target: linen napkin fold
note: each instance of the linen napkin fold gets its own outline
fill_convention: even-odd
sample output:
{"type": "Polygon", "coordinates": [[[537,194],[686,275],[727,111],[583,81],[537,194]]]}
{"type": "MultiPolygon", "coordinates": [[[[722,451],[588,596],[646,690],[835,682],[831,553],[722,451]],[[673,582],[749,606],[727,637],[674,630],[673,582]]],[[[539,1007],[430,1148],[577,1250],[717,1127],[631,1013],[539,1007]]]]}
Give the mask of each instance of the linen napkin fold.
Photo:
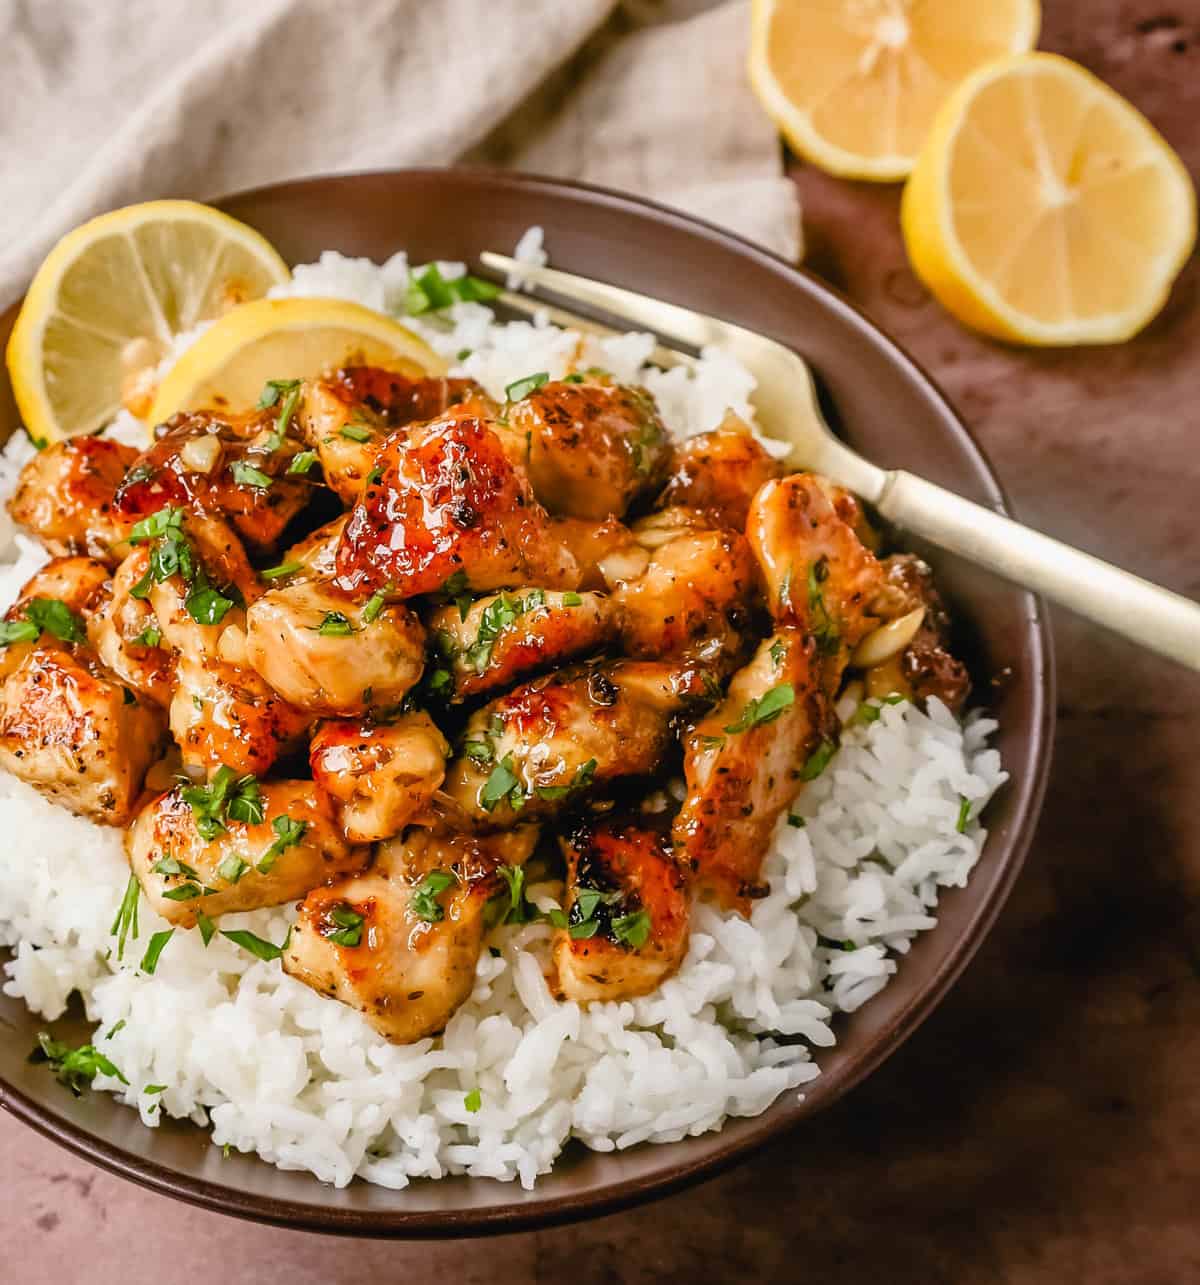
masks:
{"type": "Polygon", "coordinates": [[[0,168],[6,187],[0,206],[0,305],[14,299],[51,244],[72,226],[105,209],[153,197],[214,198],[225,192],[304,175],[473,159],[573,177],[639,192],[728,226],[791,258],[799,253],[799,209],[774,130],[754,101],[743,73],[749,14],[744,0],[713,6],[709,0],[382,0],[357,0],[353,8],[322,0],[128,0],[114,6],[90,0],[16,1],[0,7],[0,42],[9,68],[0,89],[0,168]]]}

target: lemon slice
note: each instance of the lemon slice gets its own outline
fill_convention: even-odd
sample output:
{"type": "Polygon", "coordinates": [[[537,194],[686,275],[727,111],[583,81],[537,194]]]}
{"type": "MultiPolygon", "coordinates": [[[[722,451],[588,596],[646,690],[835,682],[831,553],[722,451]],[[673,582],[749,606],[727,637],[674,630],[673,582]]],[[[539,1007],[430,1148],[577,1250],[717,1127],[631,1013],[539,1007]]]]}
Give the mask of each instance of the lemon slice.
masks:
{"type": "Polygon", "coordinates": [[[902,228],[913,268],[946,308],[972,327],[1000,338],[1037,345],[1118,342],[1138,332],[1159,310],[1196,240],[1196,195],[1180,158],[1133,106],[1076,63],[1053,54],[1035,54],[1001,61],[968,77],[941,109],[902,199],[902,228]]]}
{"type": "Polygon", "coordinates": [[[1029,50],[1036,42],[1041,18],[1037,0],[753,0],[749,73],[759,100],[797,153],[835,175],[878,181],[898,180],[909,172],[939,105],[956,84],[978,67],[998,57],[1029,50]]]}
{"type": "Polygon", "coordinates": [[[414,333],[384,315],[360,305],[337,299],[299,297],[253,302],[232,310],[203,333],[181,356],[162,381],[150,412],[150,423],[158,424],[179,410],[207,407],[243,409],[254,405],[268,380],[312,377],[342,365],[373,365],[415,376],[445,374],[448,364],[414,333]]]}
{"type": "Polygon", "coordinates": [[[110,421],[125,400],[134,409],[146,409],[152,389],[146,379],[170,349],[175,336],[245,300],[258,298],[290,276],[287,266],[270,244],[250,227],[210,207],[187,201],[167,200],[134,205],[105,214],[78,227],[56,245],[38,270],[24,301],[7,348],[7,362],[17,403],[26,426],[34,436],[49,439],[92,431],[110,421]]]}

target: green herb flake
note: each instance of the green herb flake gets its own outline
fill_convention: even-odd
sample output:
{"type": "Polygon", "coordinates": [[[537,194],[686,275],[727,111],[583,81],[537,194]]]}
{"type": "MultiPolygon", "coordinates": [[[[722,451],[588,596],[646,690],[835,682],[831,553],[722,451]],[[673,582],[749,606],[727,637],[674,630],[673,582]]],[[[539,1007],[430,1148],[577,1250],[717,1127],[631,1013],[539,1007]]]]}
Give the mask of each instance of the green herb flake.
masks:
{"type": "Polygon", "coordinates": [[[17,643],[28,643],[35,642],[40,636],[40,629],[33,621],[26,619],[18,619],[9,621],[0,622],[0,646],[6,646],[17,643]]]}
{"type": "Polygon", "coordinates": [[[288,475],[307,475],[318,461],[318,452],[312,448],[299,452],[292,458],[286,471],[288,475]]]}
{"type": "Polygon", "coordinates": [[[141,890],[136,875],[131,874],[109,934],[116,936],[118,941],[118,959],[122,961],[127,938],[131,936],[135,941],[138,937],[138,909],[141,890]]]}
{"type": "Polygon", "coordinates": [[[579,766],[570,782],[565,785],[536,787],[535,792],[539,798],[548,801],[558,801],[590,785],[593,781],[598,762],[593,758],[579,766]]]}
{"type": "Polygon", "coordinates": [[[162,636],[161,632],[156,626],[149,626],[133,640],[133,644],[148,647],[155,648],[160,645],[162,636]]]}
{"type": "Polygon", "coordinates": [[[235,483],[241,485],[247,485],[257,489],[269,489],[273,483],[273,479],[268,475],[244,460],[234,460],[229,467],[235,483]]]}
{"type": "Polygon", "coordinates": [[[440,311],[457,302],[485,302],[495,299],[501,292],[501,288],[491,282],[469,275],[448,280],[443,277],[436,263],[431,263],[419,273],[410,274],[405,297],[405,311],[410,315],[419,315],[432,311],[440,311]]]}
{"type": "Polygon", "coordinates": [[[613,919],[611,925],[612,936],[619,943],[636,951],[646,944],[651,930],[651,919],[648,911],[643,908],[629,914],[613,919]]]}
{"type": "Polygon", "coordinates": [[[161,893],[162,897],[167,900],[180,902],[194,899],[203,895],[203,890],[198,884],[191,882],[186,882],[161,893]]]}
{"type": "Polygon", "coordinates": [[[142,1093],[149,1095],[157,1095],[165,1092],[168,1087],[166,1084],[149,1084],[143,1087],[142,1093]]]}
{"type": "Polygon", "coordinates": [[[354,632],[354,628],[347,616],[340,612],[326,612],[320,625],[315,629],[320,636],[342,637],[351,636],[354,632]]]}
{"type": "Polygon", "coordinates": [[[339,436],[357,443],[364,443],[370,440],[374,435],[374,431],[367,425],[353,421],[343,426],[338,430],[339,436]]]}
{"type": "Polygon", "coordinates": [[[493,769],[479,794],[479,804],[485,812],[492,812],[502,800],[507,799],[514,810],[519,810],[524,804],[524,794],[519,777],[517,775],[511,753],[507,753],[493,769]]]}
{"type": "Polygon", "coordinates": [[[820,776],[834,756],[838,748],[835,742],[824,738],[813,752],[809,755],[800,771],[800,779],[806,782],[811,781],[820,776]]]}
{"type": "Polygon", "coordinates": [[[518,402],[547,383],[550,377],[548,372],[541,371],[508,384],[505,389],[505,398],[507,402],[518,402]]]}
{"type": "Polygon", "coordinates": [[[494,747],[487,740],[471,740],[463,743],[463,753],[475,763],[482,766],[489,764],[494,760],[494,747]]]}
{"type": "Polygon", "coordinates": [[[373,623],[379,616],[386,602],[386,594],[391,591],[390,583],[384,585],[380,590],[376,591],[364,606],[362,613],[362,621],[367,624],[373,623]]]}
{"type": "Polygon", "coordinates": [[[958,814],[955,827],[957,833],[961,834],[965,834],[971,817],[971,801],[964,796],[960,796],[960,801],[958,814]]]}
{"type": "Polygon", "coordinates": [[[793,828],[802,829],[806,827],[806,819],[802,816],[790,812],[787,816],[787,822],[788,826],[793,828]]]}
{"type": "Polygon", "coordinates": [[[466,1094],[464,1098],[464,1106],[467,1111],[472,1114],[476,1113],[481,1109],[482,1103],[482,1096],[479,1088],[475,1087],[466,1094]]]}
{"type": "Polygon", "coordinates": [[[166,506],[134,524],[129,537],[129,542],[135,545],[161,538],[171,531],[178,531],[182,530],[183,510],[175,506],[166,506]]]}
{"type": "Polygon", "coordinates": [[[151,868],[153,872],[167,876],[183,876],[198,882],[200,877],[193,868],[179,861],[168,853],[159,859],[151,868]]]}
{"type": "Polygon", "coordinates": [[[562,595],[561,602],[564,607],[577,607],[582,605],[583,600],[581,595],[574,591],[567,591],[562,595]]]}
{"type": "Polygon", "coordinates": [[[142,971],[150,976],[154,974],[161,954],[174,934],[176,929],[172,928],[155,933],[151,937],[146,951],[139,966],[142,971]]]}
{"type": "Polygon", "coordinates": [[[244,874],[249,868],[249,864],[241,857],[235,853],[225,857],[217,868],[217,876],[223,881],[232,885],[236,885],[244,874]]]}
{"type": "Polygon", "coordinates": [[[750,699],[736,722],[723,728],[727,734],[737,734],[774,721],[789,707],[794,703],[795,695],[792,684],[786,683],[775,686],[760,697],[750,699]]]}
{"type": "Polygon", "coordinates": [[[300,387],[300,381],[295,379],[289,380],[271,380],[266,383],[257,402],[257,409],[261,410],[268,409],[277,404],[281,396],[300,387]]]}
{"type": "Polygon", "coordinates": [[[116,1079],[127,1086],[129,1082],[112,1061],[99,1052],[89,1043],[75,1049],[53,1039],[47,1032],[40,1032],[37,1037],[38,1044],[28,1059],[32,1064],[46,1063],[54,1073],[58,1082],[66,1087],[76,1096],[80,1096],[83,1088],[91,1085],[96,1075],[102,1074],[116,1079]]]}
{"type": "Polygon", "coordinates": [[[197,911],[197,921],[196,925],[200,933],[203,945],[207,948],[216,930],[215,925],[211,919],[202,911],[197,911]]]}
{"type": "Polygon", "coordinates": [[[259,572],[260,578],[271,581],[289,576],[303,569],[303,563],[294,561],[280,564],[276,566],[264,569],[259,572]]]}
{"type": "Polygon", "coordinates": [[[34,598],[24,606],[26,618],[41,632],[47,632],[64,642],[75,644],[86,643],[87,637],[82,620],[61,599],[47,598],[34,598]]]}
{"type": "Polygon", "coordinates": [[[204,584],[190,592],[185,600],[185,607],[190,617],[198,623],[205,625],[217,625],[235,604],[234,600],[208,585],[204,584]]]}
{"type": "Polygon", "coordinates": [[[221,935],[265,962],[280,958],[287,943],[285,938],[284,946],[277,946],[246,930],[220,930],[221,935]]]}
{"type": "Polygon", "coordinates": [[[412,913],[426,922],[440,922],[444,917],[444,909],[438,901],[438,896],[458,882],[456,875],[451,871],[436,869],[427,874],[414,890],[410,903],[412,913]]]}
{"type": "Polygon", "coordinates": [[[277,837],[263,854],[256,866],[258,872],[264,874],[269,872],[281,854],[289,848],[300,843],[307,829],[307,822],[295,820],[285,814],[273,818],[272,827],[277,837]]]}
{"type": "Polygon", "coordinates": [[[331,942],[340,946],[353,948],[361,944],[363,926],[365,922],[365,916],[354,910],[347,902],[334,905],[326,911],[319,929],[321,935],[331,942]]]}
{"type": "Polygon", "coordinates": [[[301,392],[301,381],[297,379],[269,381],[259,399],[258,409],[267,409],[279,402],[280,406],[273,430],[266,443],[268,453],[273,453],[280,449],[286,436],[293,416],[298,406],[301,392]]]}

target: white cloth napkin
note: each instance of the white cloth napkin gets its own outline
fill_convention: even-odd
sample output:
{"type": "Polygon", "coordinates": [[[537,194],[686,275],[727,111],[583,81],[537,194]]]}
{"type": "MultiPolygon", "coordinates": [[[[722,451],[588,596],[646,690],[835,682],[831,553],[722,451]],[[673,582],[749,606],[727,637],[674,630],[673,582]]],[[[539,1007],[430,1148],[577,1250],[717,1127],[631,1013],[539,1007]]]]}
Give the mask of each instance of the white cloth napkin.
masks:
{"type": "Polygon", "coordinates": [[[211,198],[237,189],[310,174],[474,159],[577,178],[639,192],[728,226],[793,259],[799,255],[799,212],[794,187],[783,175],[779,140],[750,93],[744,70],[749,4],[690,0],[298,0],[11,0],[0,4],[0,42],[8,66],[0,87],[0,169],[6,188],[0,206],[0,306],[14,299],[50,245],[73,225],[105,209],[156,196],[211,198]]]}

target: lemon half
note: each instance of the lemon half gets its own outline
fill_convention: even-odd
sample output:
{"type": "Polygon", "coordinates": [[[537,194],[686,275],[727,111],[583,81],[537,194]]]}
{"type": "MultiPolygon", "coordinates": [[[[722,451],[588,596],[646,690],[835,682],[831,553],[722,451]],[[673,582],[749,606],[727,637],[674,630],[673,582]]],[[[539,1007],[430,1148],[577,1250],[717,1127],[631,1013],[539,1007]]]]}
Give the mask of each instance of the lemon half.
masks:
{"type": "Polygon", "coordinates": [[[1196,238],[1196,195],[1190,178],[1178,156],[1132,105],[1079,65],[1057,55],[1039,53],[999,61],[971,75],[941,108],[902,198],[902,228],[913,268],[945,307],[970,326],[999,338],[1038,345],[1121,342],[1137,332],[1159,311],[1196,238]]]}
{"type": "Polygon", "coordinates": [[[59,241],[38,270],[24,301],[7,347],[7,362],[18,407],[31,434],[49,440],[95,430],[111,420],[139,383],[170,350],[174,337],[244,301],[258,299],[290,276],[288,267],[268,241],[250,227],[210,207],[189,201],[164,199],[119,209],[83,224],[59,241]]]}
{"type": "Polygon", "coordinates": [[[753,0],[749,68],[751,82],[763,106],[797,153],[834,175],[880,181],[899,180],[908,174],[937,109],[951,89],[974,69],[995,58],[1032,49],[1038,34],[1041,14],[1037,0],[753,0]]]}
{"type": "Polygon", "coordinates": [[[239,306],[216,322],[186,349],[161,383],[150,412],[150,423],[158,424],[180,410],[206,407],[244,409],[254,405],[268,380],[314,377],[342,365],[375,365],[413,376],[444,374],[449,366],[422,339],[400,324],[366,307],[337,299],[298,297],[254,302],[239,306]]]}

